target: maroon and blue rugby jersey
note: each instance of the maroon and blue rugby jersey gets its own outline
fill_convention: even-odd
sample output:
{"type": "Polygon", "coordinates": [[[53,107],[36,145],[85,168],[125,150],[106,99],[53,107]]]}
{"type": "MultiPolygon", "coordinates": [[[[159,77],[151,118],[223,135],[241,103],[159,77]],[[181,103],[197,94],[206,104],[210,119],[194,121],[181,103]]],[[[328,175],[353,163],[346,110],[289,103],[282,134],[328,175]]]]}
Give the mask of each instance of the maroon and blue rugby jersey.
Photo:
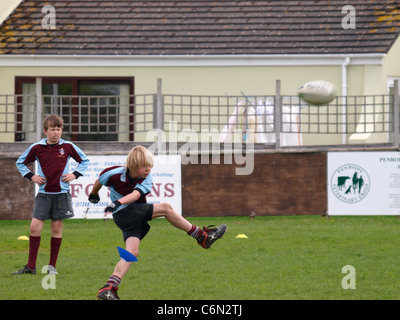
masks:
{"type": "MultiPolygon", "coordinates": [[[[152,188],[152,184],[153,178],[150,173],[145,179],[141,178],[134,179],[129,177],[129,175],[125,170],[124,166],[113,166],[105,169],[100,173],[99,177],[99,181],[102,185],[110,187],[110,197],[112,202],[116,201],[129,194],[136,190],[140,193],[140,198],[135,202],[143,203],[147,203],[146,195],[150,193],[152,188]]],[[[128,205],[121,205],[114,213],[122,209],[128,205]]]]}
{"type": "Polygon", "coordinates": [[[19,158],[16,163],[18,169],[22,176],[30,178],[33,174],[27,167],[28,164],[37,161],[37,174],[45,178],[46,178],[46,184],[39,186],[39,193],[65,193],[69,191],[69,183],[61,181],[62,177],[61,176],[69,173],[69,161],[71,157],[78,163],[78,166],[74,173],[75,175],[79,176],[84,174],[89,164],[89,160],[85,154],[77,146],[70,142],[60,139],[58,144],[54,145],[47,145],[47,138],[43,138],[40,142],[32,144],[19,158]]]}

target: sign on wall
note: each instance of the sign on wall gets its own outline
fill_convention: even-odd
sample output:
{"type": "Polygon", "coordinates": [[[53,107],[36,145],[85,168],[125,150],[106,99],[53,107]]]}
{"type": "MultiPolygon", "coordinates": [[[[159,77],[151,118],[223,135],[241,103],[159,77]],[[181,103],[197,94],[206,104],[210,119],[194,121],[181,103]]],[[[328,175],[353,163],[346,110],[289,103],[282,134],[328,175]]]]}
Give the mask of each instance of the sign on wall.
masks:
{"type": "Polygon", "coordinates": [[[400,152],[330,152],[328,155],[327,172],[328,192],[328,215],[400,215],[400,152]]]}
{"type": "MultiPolygon", "coordinates": [[[[85,174],[72,182],[71,181],[70,188],[74,212],[74,218],[102,219],[107,218],[112,218],[112,215],[104,216],[104,208],[111,202],[109,196],[109,188],[104,186],[101,189],[99,193],[100,198],[100,202],[96,204],[92,204],[87,200],[93,184],[103,170],[108,167],[113,166],[123,166],[127,156],[115,155],[108,156],[89,156],[90,162],[85,174]]],[[[179,155],[158,155],[153,157],[155,162],[151,172],[153,176],[153,188],[151,192],[147,197],[147,203],[170,203],[177,213],[182,214],[181,185],[181,164],[179,155]]],[[[77,164],[72,158],[70,161],[70,172],[72,172],[77,168],[77,164]]]]}

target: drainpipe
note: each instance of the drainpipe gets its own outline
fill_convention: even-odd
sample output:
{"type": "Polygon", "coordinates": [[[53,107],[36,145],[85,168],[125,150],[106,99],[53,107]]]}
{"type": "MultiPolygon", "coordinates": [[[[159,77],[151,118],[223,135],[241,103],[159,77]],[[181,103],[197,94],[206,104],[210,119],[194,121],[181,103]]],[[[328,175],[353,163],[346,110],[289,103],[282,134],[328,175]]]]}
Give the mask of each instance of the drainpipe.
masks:
{"type": "Polygon", "coordinates": [[[342,113],[343,117],[342,122],[342,133],[343,131],[342,138],[342,144],[347,144],[347,123],[346,119],[347,105],[347,68],[350,63],[350,57],[346,56],[344,61],[342,65],[342,113]]]}
{"type": "Polygon", "coordinates": [[[42,83],[42,78],[40,77],[36,77],[36,141],[40,141],[41,140],[42,128],[42,83]]]}

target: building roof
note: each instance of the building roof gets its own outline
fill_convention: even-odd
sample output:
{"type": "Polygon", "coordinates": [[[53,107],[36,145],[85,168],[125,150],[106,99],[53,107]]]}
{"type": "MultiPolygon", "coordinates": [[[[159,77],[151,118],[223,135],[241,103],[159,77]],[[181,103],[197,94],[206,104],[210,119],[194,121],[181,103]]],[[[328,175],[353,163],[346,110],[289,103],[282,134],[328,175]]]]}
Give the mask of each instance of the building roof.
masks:
{"type": "Polygon", "coordinates": [[[172,1],[68,0],[60,0],[48,2],[37,0],[24,0],[0,26],[0,54],[32,55],[222,55],[299,54],[344,54],[387,53],[398,36],[400,27],[400,0],[353,0],[348,3],[355,7],[356,29],[346,29],[342,27],[342,20],[348,15],[348,11],[342,12],[344,1],[332,0],[308,1],[289,1],[285,0],[269,1],[244,1],[176,0],[172,1]],[[44,5],[53,5],[56,11],[56,29],[46,29],[42,28],[42,19],[47,15],[41,11],[44,5]]]}

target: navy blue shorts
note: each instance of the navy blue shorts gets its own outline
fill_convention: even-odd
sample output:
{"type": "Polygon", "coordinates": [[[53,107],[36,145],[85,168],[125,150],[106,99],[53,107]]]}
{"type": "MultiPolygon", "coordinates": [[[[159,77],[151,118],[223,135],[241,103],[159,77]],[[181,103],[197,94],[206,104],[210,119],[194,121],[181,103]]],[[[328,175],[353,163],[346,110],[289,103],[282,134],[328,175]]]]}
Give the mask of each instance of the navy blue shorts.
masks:
{"type": "Polygon", "coordinates": [[[142,240],[149,231],[150,227],[148,221],[152,220],[153,208],[153,204],[143,203],[133,203],[113,214],[113,219],[116,225],[122,230],[124,242],[130,237],[136,237],[142,240]]]}

